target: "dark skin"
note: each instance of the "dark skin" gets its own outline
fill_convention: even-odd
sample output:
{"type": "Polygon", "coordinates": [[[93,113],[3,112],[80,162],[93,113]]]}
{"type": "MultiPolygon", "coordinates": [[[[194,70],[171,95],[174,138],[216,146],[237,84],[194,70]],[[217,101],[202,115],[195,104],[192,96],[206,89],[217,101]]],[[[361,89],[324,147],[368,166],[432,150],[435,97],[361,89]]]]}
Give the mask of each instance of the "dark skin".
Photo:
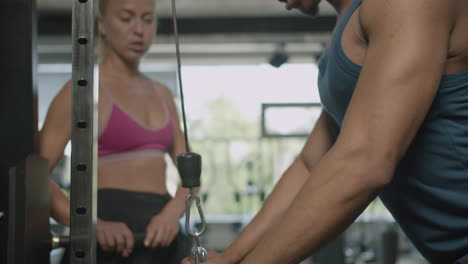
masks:
{"type": "MultiPolygon", "coordinates": [[[[284,174],[258,214],[240,235],[238,239],[221,254],[209,251],[209,264],[226,264],[231,263],[254,264],[297,263],[318,250],[322,246],[347,228],[377,195],[381,189],[391,181],[397,164],[408,148],[425,117],[436,93],[442,75],[457,73],[468,68],[468,37],[466,33],[468,26],[468,2],[461,0],[409,0],[363,0],[362,4],[354,14],[346,27],[342,41],[342,47],[349,58],[363,67],[338,137],[336,127],[328,114],[323,112],[299,156],[284,174]]],[[[317,0],[279,0],[291,8],[298,8],[309,14],[319,5],[317,0]]],[[[340,17],[353,1],[350,0],[330,0],[340,17]]],[[[194,263],[189,256],[182,263],[194,263]]]]}

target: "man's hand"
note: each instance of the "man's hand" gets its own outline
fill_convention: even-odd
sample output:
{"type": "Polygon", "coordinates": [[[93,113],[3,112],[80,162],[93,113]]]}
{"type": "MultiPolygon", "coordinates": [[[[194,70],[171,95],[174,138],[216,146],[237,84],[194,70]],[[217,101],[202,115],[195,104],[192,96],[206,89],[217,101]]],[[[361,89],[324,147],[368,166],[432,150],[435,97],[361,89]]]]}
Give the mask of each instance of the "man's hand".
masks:
{"type": "Polygon", "coordinates": [[[133,249],[134,245],[134,239],[132,231],[128,227],[125,223],[119,222],[105,221],[98,218],[96,226],[97,239],[100,246],[103,251],[114,251],[120,254],[124,257],[128,257],[131,253],[133,249]]]}
{"type": "MultiPolygon", "coordinates": [[[[207,257],[208,257],[206,262],[202,262],[205,264],[235,264],[234,262],[230,262],[226,257],[210,249],[207,249],[207,257]]],[[[195,264],[195,263],[192,256],[188,256],[181,261],[181,264],[195,264]]]]}
{"type": "Polygon", "coordinates": [[[144,245],[151,248],[162,247],[167,247],[173,242],[177,235],[179,231],[179,219],[177,214],[173,214],[169,211],[164,211],[159,214],[152,217],[147,227],[145,240],[144,241],[144,245]]]}

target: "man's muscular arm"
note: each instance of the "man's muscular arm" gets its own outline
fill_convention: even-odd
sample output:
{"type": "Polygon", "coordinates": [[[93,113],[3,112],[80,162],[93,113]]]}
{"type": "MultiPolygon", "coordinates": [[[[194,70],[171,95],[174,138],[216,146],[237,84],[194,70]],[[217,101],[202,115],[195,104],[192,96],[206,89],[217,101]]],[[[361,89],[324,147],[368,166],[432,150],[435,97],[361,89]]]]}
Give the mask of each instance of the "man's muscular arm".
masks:
{"type": "Polygon", "coordinates": [[[306,181],[283,218],[241,263],[246,264],[274,264],[297,263],[315,251],[346,228],[376,196],[380,189],[391,181],[396,165],[406,151],[427,113],[436,93],[444,68],[450,32],[453,27],[451,1],[427,0],[373,0],[363,2],[361,6],[361,20],[369,42],[361,73],[346,115],[340,135],[332,148],[313,168],[310,177],[300,177],[306,181]]]}
{"type": "Polygon", "coordinates": [[[244,230],[236,241],[222,254],[229,263],[237,263],[243,259],[263,238],[274,227],[281,221],[292,201],[302,186],[310,175],[310,171],[315,165],[332,146],[338,133],[338,128],[336,124],[326,112],[323,111],[307,141],[301,153],[291,166],[286,170],[272,192],[266,200],[260,211],[244,230]]]}

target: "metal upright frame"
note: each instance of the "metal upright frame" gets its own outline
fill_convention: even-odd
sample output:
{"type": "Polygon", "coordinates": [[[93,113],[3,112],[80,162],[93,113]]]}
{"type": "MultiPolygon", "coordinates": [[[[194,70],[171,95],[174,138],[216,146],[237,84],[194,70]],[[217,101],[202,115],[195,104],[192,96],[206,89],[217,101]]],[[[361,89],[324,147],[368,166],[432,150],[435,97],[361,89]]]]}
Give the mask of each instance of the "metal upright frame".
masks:
{"type": "Polygon", "coordinates": [[[72,81],[73,85],[72,100],[72,124],[71,142],[72,146],[71,159],[71,182],[70,205],[70,263],[96,263],[95,248],[96,192],[96,150],[97,126],[95,122],[97,118],[97,106],[95,98],[94,71],[94,32],[95,0],[74,0],[72,18],[72,40],[73,44],[72,67],[72,81]]]}

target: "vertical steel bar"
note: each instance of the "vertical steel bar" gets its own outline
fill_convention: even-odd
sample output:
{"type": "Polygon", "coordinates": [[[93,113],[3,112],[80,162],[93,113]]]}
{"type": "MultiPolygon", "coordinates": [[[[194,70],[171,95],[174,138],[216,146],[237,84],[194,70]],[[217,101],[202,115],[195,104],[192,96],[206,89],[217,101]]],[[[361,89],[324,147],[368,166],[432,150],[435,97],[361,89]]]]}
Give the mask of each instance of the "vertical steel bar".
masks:
{"type": "Polygon", "coordinates": [[[96,121],[97,107],[95,107],[94,62],[94,22],[95,0],[74,0],[72,18],[72,44],[73,48],[72,65],[73,98],[72,103],[72,130],[71,141],[72,141],[70,211],[70,263],[95,263],[95,231],[96,209],[96,146],[97,130],[96,121]]]}

